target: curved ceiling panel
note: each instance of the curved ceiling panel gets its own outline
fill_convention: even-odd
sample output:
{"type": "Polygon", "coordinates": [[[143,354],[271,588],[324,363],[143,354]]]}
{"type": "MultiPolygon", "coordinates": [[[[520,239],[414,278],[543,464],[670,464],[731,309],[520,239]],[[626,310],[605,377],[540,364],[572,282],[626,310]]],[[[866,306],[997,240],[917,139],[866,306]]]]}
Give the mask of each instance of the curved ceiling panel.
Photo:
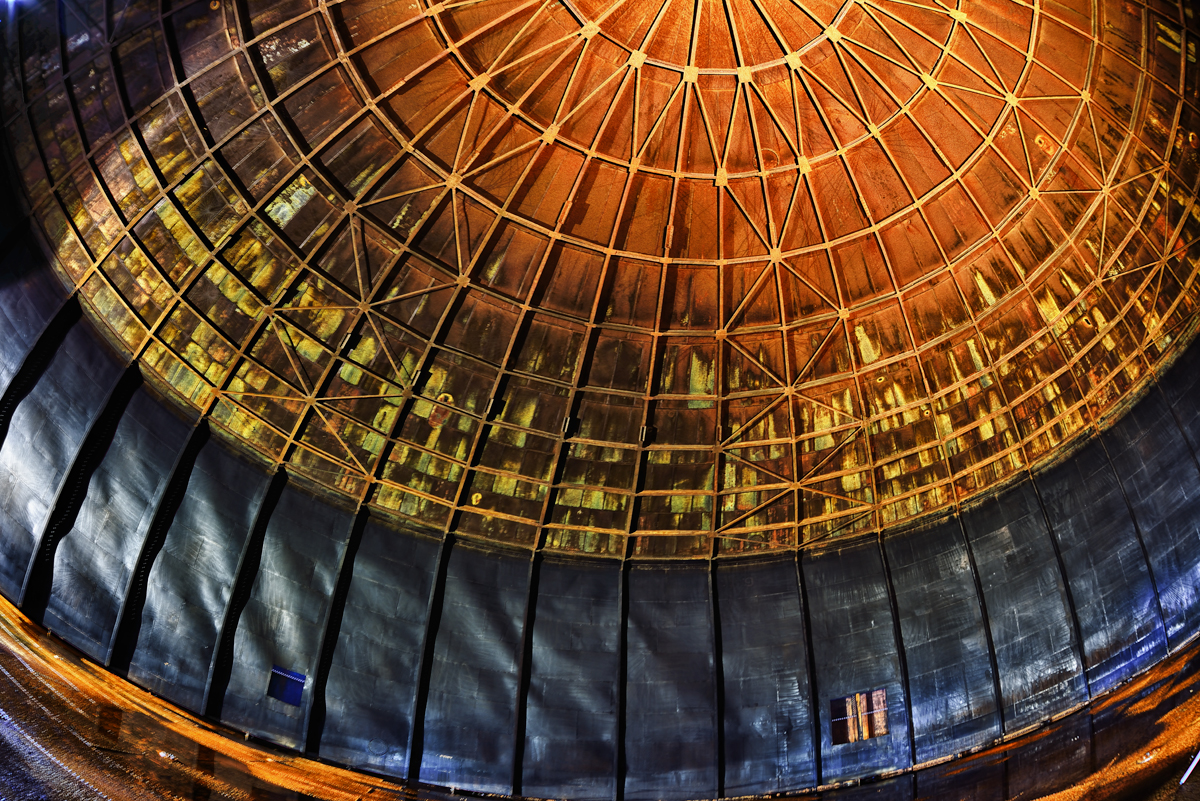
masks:
{"type": "Polygon", "coordinates": [[[689,556],[790,547],[951,507],[1053,456],[1064,442],[1105,419],[1189,338],[1197,299],[1198,71],[1190,8],[1109,0],[1069,3],[732,0],[228,1],[71,3],[19,6],[19,33],[5,93],[8,137],[38,220],[68,282],[143,367],[232,438],[297,475],[425,526],[532,547],[610,555],[689,556]]]}

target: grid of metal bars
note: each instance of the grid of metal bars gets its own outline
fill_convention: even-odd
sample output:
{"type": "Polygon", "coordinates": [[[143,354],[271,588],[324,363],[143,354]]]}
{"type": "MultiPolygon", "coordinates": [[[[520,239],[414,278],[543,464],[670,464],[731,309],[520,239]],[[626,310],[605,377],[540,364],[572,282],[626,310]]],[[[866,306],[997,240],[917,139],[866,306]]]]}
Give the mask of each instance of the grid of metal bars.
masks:
{"type": "Polygon", "coordinates": [[[1192,334],[1196,302],[1199,75],[1192,12],[1181,3],[882,0],[788,3],[777,0],[489,0],[430,4],[424,0],[119,2],[19,4],[9,25],[3,108],[9,145],[46,241],[87,307],[156,381],[208,415],[215,428],[308,480],[426,527],[518,545],[612,556],[682,557],[792,547],[949,508],[1052,457],[1064,443],[1108,418],[1192,334]]]}

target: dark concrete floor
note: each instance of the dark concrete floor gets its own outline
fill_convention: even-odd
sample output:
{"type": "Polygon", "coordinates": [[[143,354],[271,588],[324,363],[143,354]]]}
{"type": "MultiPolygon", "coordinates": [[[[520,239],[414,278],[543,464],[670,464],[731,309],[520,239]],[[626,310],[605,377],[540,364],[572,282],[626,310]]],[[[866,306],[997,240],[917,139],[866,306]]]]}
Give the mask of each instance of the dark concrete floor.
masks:
{"type": "Polygon", "coordinates": [[[0,799],[8,801],[89,801],[97,797],[97,791],[81,782],[34,744],[27,735],[9,720],[0,720],[0,799]]]}

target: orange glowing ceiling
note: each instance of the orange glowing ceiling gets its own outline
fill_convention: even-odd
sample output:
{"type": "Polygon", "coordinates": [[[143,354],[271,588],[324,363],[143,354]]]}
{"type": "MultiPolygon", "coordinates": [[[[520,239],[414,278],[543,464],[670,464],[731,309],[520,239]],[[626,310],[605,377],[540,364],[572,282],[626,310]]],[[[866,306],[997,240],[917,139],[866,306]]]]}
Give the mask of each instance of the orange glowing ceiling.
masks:
{"type": "Polygon", "coordinates": [[[87,307],[161,384],[252,451],[352,501],[369,503],[423,527],[533,547],[607,555],[690,556],[785,547],[884,526],[953,506],[1045,460],[1113,413],[1191,337],[1197,300],[1197,27],[1183,3],[888,0],[530,0],[281,2],[89,3],[23,4],[5,92],[6,128],[37,222],[87,307]]]}

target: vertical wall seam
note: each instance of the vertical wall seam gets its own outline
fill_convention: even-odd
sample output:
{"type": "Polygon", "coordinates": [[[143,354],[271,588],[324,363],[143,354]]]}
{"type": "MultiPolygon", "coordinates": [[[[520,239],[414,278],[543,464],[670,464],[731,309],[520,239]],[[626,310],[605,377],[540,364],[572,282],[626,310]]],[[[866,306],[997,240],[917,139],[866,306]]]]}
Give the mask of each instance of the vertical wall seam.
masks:
{"type": "Polygon", "coordinates": [[[434,650],[441,619],[448,569],[448,564],[454,541],[452,533],[445,533],[441,542],[436,563],[434,582],[431,588],[427,607],[426,624],[421,643],[421,655],[417,683],[414,689],[412,716],[412,729],[410,733],[407,772],[409,782],[419,782],[424,742],[424,721],[427,705],[434,658],[434,650]]]}
{"type": "Polygon", "coordinates": [[[37,539],[24,579],[20,594],[20,607],[25,614],[37,623],[42,623],[51,594],[55,556],[59,543],[72,529],[86,497],[91,478],[102,462],[134,393],[143,381],[137,364],[129,364],[109,393],[103,405],[90,422],[87,432],[58,488],[48,517],[37,539]]]}
{"type": "Polygon", "coordinates": [[[627,723],[629,607],[630,561],[627,554],[627,559],[622,560],[619,594],[620,635],[618,649],[618,658],[616,739],[614,753],[614,801],[623,801],[625,780],[627,769],[625,745],[627,723]]]}
{"type": "Polygon", "coordinates": [[[22,360],[0,399],[0,445],[4,443],[13,414],[20,403],[36,385],[63,343],[67,335],[82,316],[82,310],[77,295],[71,295],[43,328],[32,347],[22,360]]]}
{"type": "Polygon", "coordinates": [[[1043,500],[1036,480],[1031,477],[1030,484],[1035,496],[1055,558],[1055,562],[1063,585],[1064,595],[1068,610],[1072,633],[1075,639],[1075,650],[1080,664],[1080,674],[1084,681],[1086,695],[1089,701],[1092,697],[1090,680],[1087,674],[1087,662],[1082,631],[1069,579],[1054,530],[1043,500]]]}
{"type": "MultiPolygon", "coordinates": [[[[1036,479],[1031,477],[1030,481],[1050,539],[1063,585],[1072,627],[1076,640],[1077,655],[1080,661],[1080,673],[1083,679],[1086,696],[1090,701],[1093,697],[1090,681],[1082,631],[1072,591],[1056,536],[1038,486],[1036,479]]],[[[1094,728],[1092,716],[1088,713],[1089,738],[1088,742],[1091,758],[1095,759],[1094,736],[1094,728]]]]}
{"type": "MultiPolygon", "coordinates": [[[[1175,423],[1177,428],[1184,443],[1192,457],[1192,461],[1198,472],[1200,472],[1200,459],[1190,439],[1187,435],[1183,425],[1174,406],[1170,401],[1160,383],[1160,377],[1155,379],[1153,386],[1158,392],[1172,419],[1175,423]]],[[[1200,346],[1200,338],[1195,345],[1200,346]]]]}
{"type": "Polygon", "coordinates": [[[898,603],[891,575],[890,564],[883,541],[882,530],[876,538],[884,571],[884,577],[892,619],[894,639],[898,658],[907,719],[906,726],[908,733],[910,760],[910,766],[917,764],[914,716],[907,662],[900,622],[898,603]]]}
{"type": "MultiPolygon", "coordinates": [[[[1180,436],[1192,457],[1193,464],[1200,472],[1200,457],[1186,433],[1181,420],[1174,406],[1170,401],[1161,385],[1161,376],[1156,376],[1153,385],[1154,390],[1158,392],[1172,419],[1175,423],[1180,436]]],[[[1168,654],[1173,653],[1164,613],[1163,618],[1163,631],[1168,654]]],[[[1158,586],[1156,580],[1154,586],[1161,613],[1162,611],[1161,598],[1158,594],[1158,586]]],[[[1188,642],[1195,631],[1187,635],[1182,642],[1188,642]]],[[[1196,347],[1198,343],[1193,342],[1192,347],[1196,347]]],[[[1149,564],[1148,549],[1147,551],[1147,559],[1149,564]]],[[[1150,573],[1153,577],[1153,569],[1150,573]]]]}
{"type": "Polygon", "coordinates": [[[1000,676],[986,600],[983,592],[981,579],[970,538],[966,532],[963,514],[960,509],[954,516],[958,523],[958,529],[965,547],[970,569],[974,584],[986,642],[995,698],[995,713],[1001,736],[1005,733],[1006,724],[1004,713],[1004,699],[1000,682],[1000,676]]]}
{"type": "MultiPolygon", "coordinates": [[[[13,417],[18,407],[39,382],[71,330],[83,315],[77,294],[72,294],[63,304],[39,335],[33,346],[25,356],[0,398],[0,448],[4,444],[13,417]]],[[[35,544],[20,587],[16,588],[16,597],[10,599],[15,605],[20,606],[30,565],[37,556],[38,543],[35,544]]]]}
{"type": "Polygon", "coordinates": [[[219,718],[231,673],[235,635],[242,611],[248,602],[259,569],[266,531],[271,517],[288,482],[287,472],[280,466],[273,476],[256,513],[254,522],[242,548],[233,583],[218,635],[207,677],[202,707],[203,713],[211,718],[219,718]]]}
{"type": "Polygon", "coordinates": [[[715,744],[717,775],[716,796],[720,798],[725,796],[726,757],[725,726],[726,725],[722,634],[719,612],[719,596],[716,577],[717,563],[711,557],[708,561],[708,578],[710,625],[713,647],[713,656],[715,744]]]}
{"type": "Polygon", "coordinates": [[[137,641],[147,592],[149,575],[185,495],[197,459],[202,448],[209,438],[209,427],[206,417],[196,422],[175,461],[159,496],[139,552],[135,566],[128,579],[111,636],[105,665],[121,676],[127,673],[137,641]]]}
{"type": "Polygon", "coordinates": [[[1157,579],[1147,546],[1140,525],[1123,481],[1114,464],[1103,434],[1097,437],[1104,452],[1107,463],[1114,476],[1122,498],[1130,517],[1136,539],[1144,559],[1154,595],[1165,646],[1169,655],[1170,645],[1167,635],[1167,626],[1157,579]]]}
{"type": "Polygon", "coordinates": [[[803,576],[802,558],[804,553],[803,549],[797,549],[794,561],[796,572],[798,594],[801,606],[801,616],[804,629],[804,642],[806,650],[806,664],[808,671],[812,737],[812,746],[814,766],[814,786],[822,786],[822,769],[821,754],[822,738],[819,694],[813,641],[811,615],[806,585],[803,576]]]}
{"type": "Polygon", "coordinates": [[[369,511],[367,505],[361,505],[352,522],[338,568],[334,589],[327,608],[314,679],[311,701],[305,714],[306,719],[302,728],[304,738],[301,749],[309,756],[318,756],[327,712],[325,694],[353,576],[355,561],[369,518],[369,511]]]}
{"type": "Polygon", "coordinates": [[[67,335],[83,314],[77,295],[72,295],[64,304],[43,330],[13,376],[0,399],[0,446],[5,441],[12,417],[20,403],[36,385],[59,350],[67,335]]]}
{"type": "Polygon", "coordinates": [[[517,694],[514,727],[514,744],[512,774],[512,792],[515,797],[521,795],[523,782],[523,766],[527,720],[528,699],[531,682],[533,638],[540,573],[543,558],[541,550],[537,549],[531,554],[528,585],[522,634],[522,646],[517,665],[518,673],[517,694]]]}

